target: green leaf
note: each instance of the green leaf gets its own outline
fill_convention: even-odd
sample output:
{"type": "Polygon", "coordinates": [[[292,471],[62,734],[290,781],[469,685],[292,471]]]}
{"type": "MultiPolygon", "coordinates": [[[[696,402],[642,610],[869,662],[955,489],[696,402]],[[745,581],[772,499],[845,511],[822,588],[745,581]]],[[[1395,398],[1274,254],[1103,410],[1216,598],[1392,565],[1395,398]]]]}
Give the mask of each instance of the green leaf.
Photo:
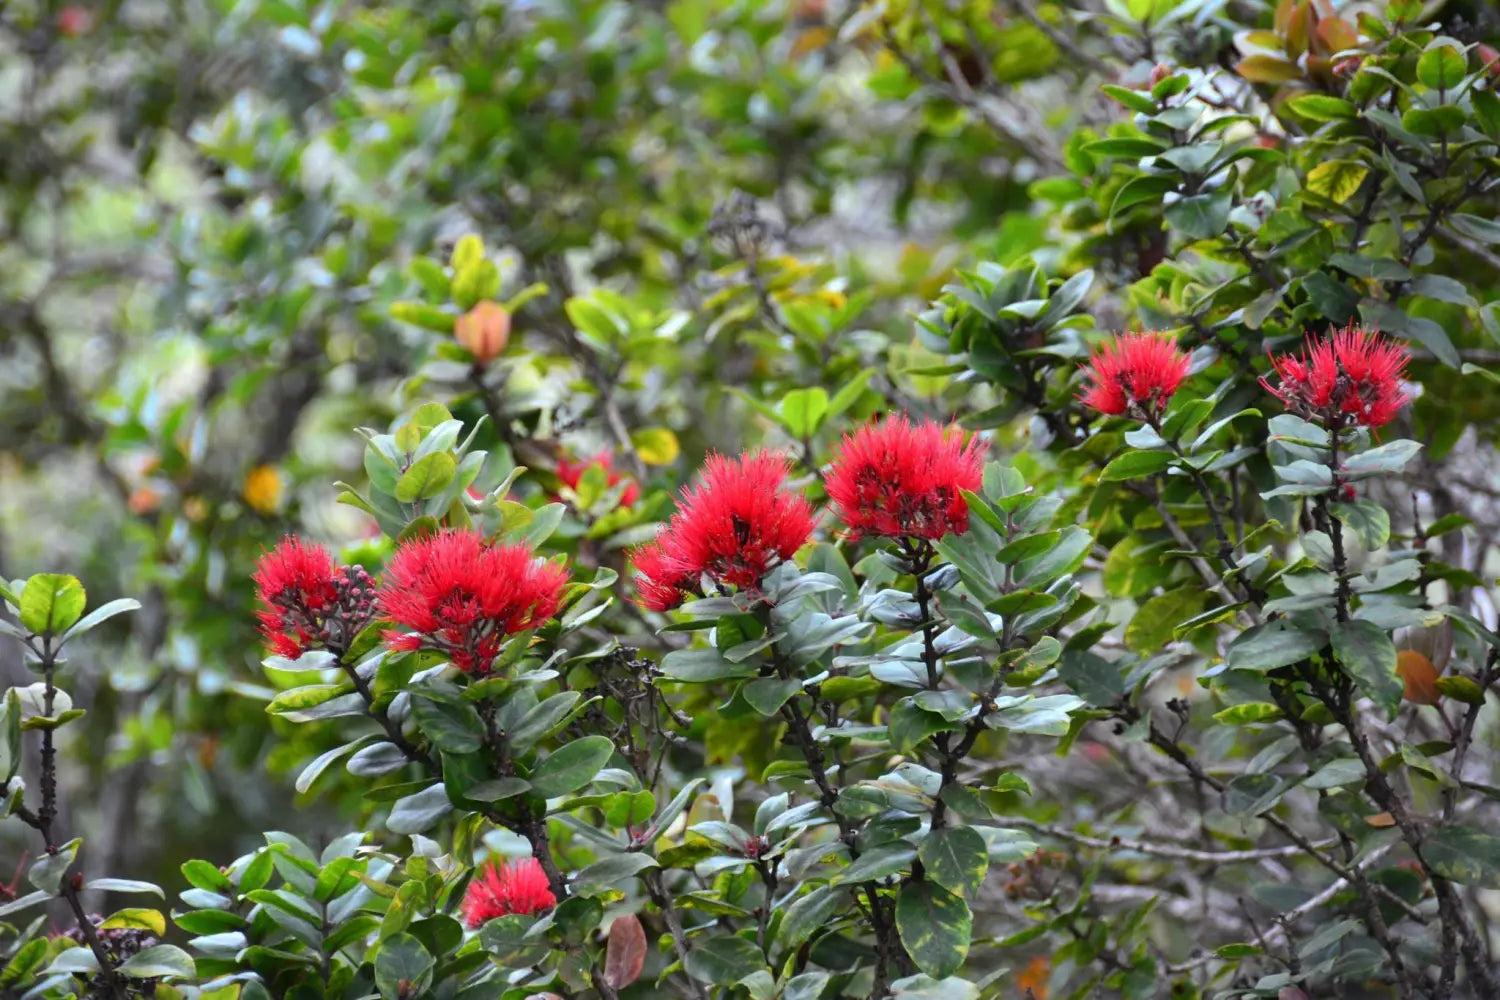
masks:
{"type": "Polygon", "coordinates": [[[394,492],[395,498],[404,504],[436,496],[449,487],[457,472],[457,464],[452,455],[446,452],[434,452],[415,461],[399,479],[394,492]]]}
{"type": "Polygon", "coordinates": [[[838,908],[843,892],[841,888],[830,886],[820,886],[800,897],[785,909],[778,933],[787,951],[795,951],[818,930],[826,926],[838,908]]]}
{"type": "Polygon", "coordinates": [[[760,715],[768,717],[776,715],[784,703],[801,689],[801,681],[796,678],[765,677],[749,681],[741,689],[741,694],[749,705],[760,715]]]}
{"type": "Polygon", "coordinates": [[[159,937],[166,933],[166,920],[157,909],[127,908],[112,913],[99,927],[103,930],[123,929],[128,930],[146,930],[159,937]]]}
{"type": "Polygon", "coordinates": [[[1175,190],[1177,186],[1177,179],[1166,175],[1138,175],[1120,187],[1112,201],[1109,214],[1111,218],[1137,205],[1147,203],[1158,204],[1167,192],[1175,190]]]}
{"type": "Polygon", "coordinates": [[[1333,651],[1339,663],[1366,695],[1393,715],[1399,706],[1404,690],[1403,681],[1396,672],[1397,652],[1391,639],[1385,630],[1368,621],[1352,620],[1337,625],[1331,635],[1333,651]]]}
{"type": "Polygon", "coordinates": [[[86,593],[79,580],[71,575],[43,573],[30,576],[20,594],[19,617],[22,625],[32,634],[60,634],[79,621],[86,603],[86,593]]]}
{"type": "Polygon", "coordinates": [[[1247,630],[1229,645],[1225,659],[1228,667],[1237,670],[1265,671],[1297,663],[1318,653],[1329,642],[1325,633],[1315,629],[1304,629],[1280,623],[1270,623],[1247,630]]]}
{"type": "Polygon", "coordinates": [[[1470,705],[1484,705],[1485,692],[1473,679],[1462,675],[1450,675],[1437,678],[1435,685],[1442,695],[1470,705]]]}
{"type": "Polygon", "coordinates": [[[1401,471],[1405,466],[1421,449],[1422,445],[1418,442],[1406,439],[1397,439],[1369,450],[1352,455],[1345,459],[1342,466],[1343,471],[1351,475],[1362,476],[1380,473],[1392,473],[1401,471]]]}
{"type": "MultiPolygon", "coordinates": [[[[900,874],[908,869],[917,856],[918,851],[903,841],[898,841],[868,850],[835,877],[835,884],[845,884],[879,880],[900,874]]],[[[843,790],[847,793],[859,786],[852,786],[843,790]]]]}
{"type": "Polygon", "coordinates": [[[635,431],[631,435],[631,442],[642,462],[648,465],[657,466],[668,465],[675,461],[680,453],[680,444],[676,435],[672,430],[662,427],[652,427],[635,431]]]}
{"type": "Polygon", "coordinates": [[[419,688],[412,691],[411,715],[424,735],[441,750],[455,754],[473,753],[482,746],[485,734],[484,725],[476,710],[466,703],[437,702],[423,696],[419,688]]]}
{"type": "Polygon", "coordinates": [[[1368,552],[1382,547],[1388,542],[1390,525],[1388,512],[1380,505],[1366,499],[1352,502],[1337,502],[1331,505],[1330,509],[1334,516],[1359,538],[1361,543],[1368,552]]]}
{"type": "Polygon", "coordinates": [[[397,321],[440,333],[450,334],[454,331],[457,317],[451,313],[431,305],[413,301],[398,301],[391,305],[389,311],[391,317],[397,321]]]}
{"type": "Polygon", "coordinates": [[[145,949],[132,956],[119,966],[117,971],[122,975],[133,978],[157,978],[161,977],[190,978],[196,976],[196,966],[191,956],[180,948],[166,944],[160,944],[145,949]]]}
{"type": "Polygon", "coordinates": [[[1500,222],[1467,213],[1454,213],[1448,217],[1449,223],[1461,233],[1488,244],[1500,243],[1500,222]]]}
{"type": "Polygon", "coordinates": [[[420,833],[431,827],[450,812],[453,808],[444,786],[440,783],[399,799],[394,804],[386,822],[387,829],[400,834],[420,833]]]}
{"type": "Polygon", "coordinates": [[[1105,482],[1122,481],[1146,477],[1165,470],[1173,464],[1174,456],[1168,451],[1130,451],[1117,457],[1109,462],[1099,474],[1100,481],[1105,482]]]}
{"type": "Polygon", "coordinates": [[[567,300],[564,304],[565,313],[574,327],[602,344],[610,344],[627,332],[624,322],[593,299],[576,296],[567,300]]]}
{"type": "Polygon", "coordinates": [[[1090,705],[1096,707],[1107,707],[1115,704],[1125,692],[1124,679],[1118,667],[1108,659],[1086,650],[1068,650],[1063,655],[1059,671],[1060,678],[1090,705]]]}
{"type": "Polygon", "coordinates": [[[1287,101],[1287,106],[1301,116],[1314,121],[1325,122],[1356,118],[1357,109],[1352,102],[1336,97],[1320,94],[1306,94],[1287,101]]]}
{"type": "Polygon", "coordinates": [[[756,666],[749,663],[736,663],[729,661],[717,648],[695,648],[671,651],[661,660],[661,669],[664,676],[674,680],[691,683],[705,683],[739,677],[754,676],[757,672],[756,666]]]}
{"type": "Polygon", "coordinates": [[[491,299],[499,293],[502,281],[498,267],[492,260],[483,259],[456,270],[450,285],[450,292],[456,305],[461,309],[469,310],[482,300],[491,299]]]}
{"type": "Polygon", "coordinates": [[[909,883],[902,889],[897,903],[896,920],[901,942],[912,959],[922,971],[933,977],[942,978],[954,973],[963,963],[968,953],[972,927],[972,917],[968,906],[962,898],[931,882],[909,883]]]}
{"type": "Polygon", "coordinates": [[[696,940],[683,962],[684,968],[691,977],[701,982],[722,986],[731,984],[765,967],[764,958],[754,944],[744,938],[721,935],[696,940]]]}
{"type": "Polygon", "coordinates": [[[153,883],[144,881],[116,878],[100,878],[89,881],[84,887],[84,891],[113,892],[132,894],[153,894],[165,900],[165,893],[161,888],[153,883]]]}
{"type": "Polygon", "coordinates": [[[191,860],[182,864],[181,869],[188,882],[196,888],[215,893],[227,894],[233,891],[233,883],[216,867],[207,861],[191,860]]]}
{"type": "Polygon", "coordinates": [[[320,706],[346,694],[353,693],[353,688],[345,683],[307,685],[280,692],[266,705],[267,713],[282,715],[300,712],[320,706]]]}
{"type": "Polygon", "coordinates": [[[604,766],[616,750],[611,741],[603,736],[594,735],[581,738],[558,749],[538,764],[529,779],[536,794],[548,798],[571,792],[588,784],[604,766]]]}
{"type": "MultiPolygon", "coordinates": [[[[48,967],[48,973],[74,973],[87,975],[97,973],[100,967],[97,959],[90,948],[79,945],[60,952],[48,967]]],[[[46,942],[39,940],[34,943],[41,945],[45,952],[46,942]]]]}
{"type": "MultiPolygon", "coordinates": [[[[892,1000],[978,1000],[981,991],[972,983],[959,977],[950,977],[939,980],[919,974],[894,981],[890,984],[892,1000]]],[[[1042,923],[1035,926],[1045,931],[1047,925],[1042,923]]]]}
{"type": "Polygon", "coordinates": [[[344,756],[360,747],[362,740],[356,740],[332,749],[321,754],[306,766],[298,776],[294,784],[296,791],[300,794],[305,793],[325,770],[344,756]]]}
{"type": "Polygon", "coordinates": [[[989,865],[988,850],[984,837],[968,827],[944,827],[929,833],[922,841],[918,856],[923,865],[928,878],[954,894],[970,899],[975,898],[984,881],[989,865]]]}
{"type": "Polygon", "coordinates": [[[1169,225],[1189,239],[1206,239],[1222,234],[1227,226],[1232,203],[1228,190],[1185,197],[1164,207],[1164,216],[1169,225]]]}
{"type": "Polygon", "coordinates": [[[1158,109],[1157,103],[1144,93],[1139,91],[1112,84],[1104,84],[1100,89],[1106,94],[1127,107],[1137,112],[1148,115],[1155,114],[1158,109]]]}
{"type": "Polygon", "coordinates": [[[1208,595],[1201,586],[1191,586],[1170,591],[1153,597],[1143,603],[1126,626],[1125,639],[1127,647],[1136,652],[1157,653],[1172,640],[1176,626],[1200,613],[1208,595]]]}
{"type": "Polygon", "coordinates": [[[1138,138],[1126,137],[1113,137],[1092,142],[1083,147],[1083,151],[1093,156],[1103,155],[1129,157],[1133,158],[1160,155],[1167,148],[1155,140],[1142,137],[1138,138]]]}
{"type": "Polygon", "coordinates": [[[1334,788],[1362,782],[1366,780],[1367,774],[1361,761],[1353,757],[1345,757],[1333,760],[1324,765],[1302,783],[1302,787],[1315,790],[1334,788]]]}
{"type": "Polygon", "coordinates": [[[463,790],[463,797],[477,802],[489,802],[500,801],[524,793],[530,789],[530,783],[524,779],[512,776],[492,780],[482,781],[463,790]]]}
{"type": "Polygon", "coordinates": [[[450,266],[455,272],[465,269],[474,265],[484,258],[484,246],[481,238],[473,234],[467,234],[458,240],[450,256],[450,266]]]}
{"type": "Polygon", "coordinates": [[[1417,64],[1417,78],[1426,87],[1437,90],[1450,90],[1462,82],[1466,74],[1467,64],[1463,52],[1451,43],[1443,40],[1436,40],[1420,57],[1417,64]]]}
{"type": "Polygon", "coordinates": [[[130,598],[121,598],[106,603],[85,616],[69,629],[67,635],[71,638],[85,633],[110,618],[119,614],[140,609],[140,602],[130,598]]]}
{"type": "Polygon", "coordinates": [[[633,878],[645,870],[661,866],[655,859],[646,854],[635,852],[628,852],[604,857],[584,867],[574,880],[575,889],[582,893],[601,892],[615,888],[623,881],[633,878]]]}
{"type": "Polygon", "coordinates": [[[33,865],[28,874],[28,881],[39,889],[53,895],[57,894],[64,876],[73,864],[82,841],[75,838],[52,854],[43,854],[33,865]]]}
{"type": "Polygon", "coordinates": [[[1059,532],[1056,543],[1040,554],[1023,560],[1016,567],[1016,584],[1024,588],[1040,588],[1062,576],[1073,572],[1083,562],[1093,543],[1093,536],[1082,527],[1071,525],[1059,532]]]}
{"type": "Polygon", "coordinates": [[[1271,721],[1281,718],[1283,713],[1276,704],[1261,702],[1254,702],[1235,705],[1214,714],[1213,719],[1218,722],[1230,725],[1235,725],[1271,721]]]}
{"type": "Polygon", "coordinates": [[[816,432],[829,408],[829,398],[825,390],[815,387],[791,391],[783,398],[778,409],[781,422],[794,437],[800,439],[810,436],[816,432]]]}
{"type": "Polygon", "coordinates": [[[375,958],[374,969],[375,984],[384,1000],[400,1000],[425,994],[430,983],[434,964],[433,957],[416,937],[404,932],[390,935],[380,942],[375,958]]]}
{"type": "Polygon", "coordinates": [[[957,725],[938,714],[921,708],[909,697],[898,702],[891,710],[888,724],[892,748],[899,753],[909,752],[925,739],[938,732],[956,729],[957,725]]]}
{"type": "Polygon", "coordinates": [[[582,697],[576,691],[565,691],[549,697],[531,708],[514,728],[506,734],[506,738],[514,753],[523,753],[538,741],[548,735],[568,717],[582,697]]]}
{"type": "Polygon", "coordinates": [[[1355,160],[1333,159],[1318,163],[1307,175],[1306,186],[1309,191],[1339,204],[1347,202],[1359,188],[1368,174],[1368,167],[1355,160]]]}
{"type": "Polygon", "coordinates": [[[1466,826],[1447,826],[1431,830],[1422,844],[1421,851],[1423,857],[1437,874],[1463,885],[1471,885],[1491,889],[1500,889],[1500,837],[1466,826]]]}

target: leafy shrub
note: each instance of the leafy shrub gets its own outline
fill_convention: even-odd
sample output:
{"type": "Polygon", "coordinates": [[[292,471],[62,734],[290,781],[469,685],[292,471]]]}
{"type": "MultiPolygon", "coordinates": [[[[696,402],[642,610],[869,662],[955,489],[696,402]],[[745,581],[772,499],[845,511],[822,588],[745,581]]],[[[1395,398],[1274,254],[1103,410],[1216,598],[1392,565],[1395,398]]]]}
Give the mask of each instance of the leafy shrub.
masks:
{"type": "Polygon", "coordinates": [[[0,283],[28,362],[0,413],[18,431],[21,502],[6,518],[27,561],[63,568],[6,583],[3,628],[29,671],[3,698],[6,829],[29,841],[0,909],[0,987],[18,996],[260,998],[1218,996],[1496,996],[1494,710],[1500,653],[1492,592],[1495,296],[1499,60],[1483,6],[1107,0],[1090,17],[1058,4],[589,3],[212,9],[172,31],[147,6],[17,8],[0,21],[25,80],[1,159],[6,232],[23,267],[0,283]],[[111,181],[75,140],[84,112],[97,112],[131,155],[111,181]],[[41,504],[59,457],[83,455],[99,480],[76,504],[41,504]],[[64,349],[88,342],[104,300],[124,330],[108,364],[71,368],[64,349]],[[118,92],[91,78],[38,90],[43,72],[108,56],[137,85],[118,92]],[[895,226],[938,235],[894,251],[858,230],[878,186],[895,226]],[[127,852],[109,819],[159,815],[127,852]],[[90,606],[80,578],[139,595],[90,606]]]}

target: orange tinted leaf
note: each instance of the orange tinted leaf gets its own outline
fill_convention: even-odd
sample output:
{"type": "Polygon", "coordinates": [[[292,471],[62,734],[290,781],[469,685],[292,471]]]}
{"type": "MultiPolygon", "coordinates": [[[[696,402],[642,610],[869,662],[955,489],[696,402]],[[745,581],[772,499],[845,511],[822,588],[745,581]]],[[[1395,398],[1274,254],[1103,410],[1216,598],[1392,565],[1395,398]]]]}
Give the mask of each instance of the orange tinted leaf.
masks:
{"type": "Polygon", "coordinates": [[[1333,53],[1356,47],[1359,40],[1356,28],[1340,17],[1328,17],[1319,22],[1317,26],[1317,36],[1327,53],[1333,53]]]}
{"type": "Polygon", "coordinates": [[[1243,78],[1252,82],[1265,83],[1281,83],[1300,80],[1303,72],[1297,65],[1283,58],[1266,54],[1257,54],[1246,57],[1237,64],[1236,70],[1243,78]]]}
{"type": "Polygon", "coordinates": [[[1438,673],[1432,661],[1423,653],[1413,650],[1398,651],[1396,672],[1404,682],[1404,698],[1411,703],[1425,705],[1437,705],[1441,696],[1437,686],[1438,673]]]}
{"type": "Polygon", "coordinates": [[[636,982],[643,969],[646,951],[646,938],[639,920],[634,914],[626,914],[615,919],[609,931],[604,974],[605,984],[616,991],[636,982]]]}

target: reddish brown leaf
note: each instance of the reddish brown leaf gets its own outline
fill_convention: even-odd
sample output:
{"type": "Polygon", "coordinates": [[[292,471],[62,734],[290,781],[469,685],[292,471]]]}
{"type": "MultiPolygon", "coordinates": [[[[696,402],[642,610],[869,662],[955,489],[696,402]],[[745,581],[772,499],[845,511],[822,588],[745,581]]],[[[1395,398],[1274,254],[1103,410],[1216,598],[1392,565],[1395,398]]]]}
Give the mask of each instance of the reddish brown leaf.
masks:
{"type": "Polygon", "coordinates": [[[619,990],[636,981],[642,973],[646,952],[646,937],[638,919],[633,913],[617,917],[611,925],[606,952],[604,982],[612,989],[619,990]]]}

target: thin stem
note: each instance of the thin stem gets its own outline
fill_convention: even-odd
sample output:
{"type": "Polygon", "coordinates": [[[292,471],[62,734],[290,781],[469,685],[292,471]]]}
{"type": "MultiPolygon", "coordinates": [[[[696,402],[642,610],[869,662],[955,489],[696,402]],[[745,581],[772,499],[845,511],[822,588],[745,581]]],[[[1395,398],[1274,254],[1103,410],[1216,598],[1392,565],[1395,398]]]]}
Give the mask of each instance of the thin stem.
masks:
{"type": "MultiPolygon", "coordinates": [[[[685,965],[690,948],[681,923],[665,892],[660,870],[653,870],[643,873],[642,881],[650,898],[660,911],[668,927],[679,962],[685,965]]],[[[693,996],[699,1000],[708,1000],[707,995],[701,985],[688,976],[688,984],[693,996]]]]}
{"type": "Polygon", "coordinates": [[[342,668],[353,684],[357,692],[366,705],[366,714],[380,725],[388,740],[394,745],[412,762],[421,764],[431,772],[440,772],[440,765],[423,749],[415,745],[405,737],[399,724],[395,723],[384,710],[376,707],[373,692],[366,680],[359,675],[355,666],[341,663],[342,668]]]}
{"type": "MultiPolygon", "coordinates": [[[[104,945],[80,898],[81,876],[64,874],[58,892],[73,914],[79,931],[99,965],[97,979],[111,997],[123,998],[128,994],[109,952],[104,945]]],[[[18,801],[12,811],[41,835],[48,855],[57,855],[61,836],[54,828],[57,812],[56,750],[53,740],[53,730],[43,729],[42,745],[41,778],[43,801],[40,811],[33,813],[18,801]]],[[[52,636],[42,636],[40,649],[32,643],[27,644],[41,664],[45,678],[44,712],[49,718],[53,713],[56,693],[55,673],[58,650],[52,646],[52,636]]]]}
{"type": "MultiPolygon", "coordinates": [[[[852,860],[859,858],[857,834],[849,818],[833,808],[840,797],[828,777],[825,757],[811,730],[808,719],[799,702],[799,696],[795,695],[782,706],[781,713],[788,723],[792,741],[801,751],[819,795],[820,802],[832,815],[852,860]]],[[[859,890],[865,894],[870,921],[876,937],[876,962],[871,997],[878,998],[889,996],[889,968],[892,958],[904,967],[909,962],[894,933],[894,921],[889,909],[883,902],[875,882],[860,883],[859,890]]],[[[790,679],[793,668],[774,643],[770,649],[774,668],[783,679],[790,679]]],[[[764,608],[758,611],[765,626],[770,629],[769,617],[764,608]]]]}

